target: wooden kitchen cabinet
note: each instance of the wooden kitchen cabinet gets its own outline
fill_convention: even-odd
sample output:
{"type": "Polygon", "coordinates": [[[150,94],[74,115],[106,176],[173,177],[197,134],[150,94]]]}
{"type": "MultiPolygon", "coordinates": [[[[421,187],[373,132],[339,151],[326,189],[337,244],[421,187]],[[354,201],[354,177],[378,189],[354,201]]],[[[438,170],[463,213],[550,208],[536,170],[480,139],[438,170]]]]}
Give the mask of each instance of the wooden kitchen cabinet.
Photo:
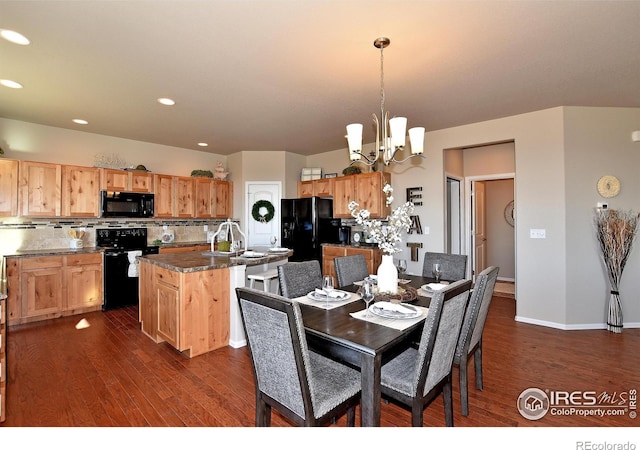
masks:
{"type": "Polygon", "coordinates": [[[18,186],[19,202],[19,214],[23,216],[48,217],[55,217],[61,215],[61,180],[62,166],[58,164],[45,163],[28,161],[20,161],[19,166],[19,182],[18,186]]]}
{"type": "Polygon", "coordinates": [[[69,313],[82,312],[100,309],[103,303],[103,266],[101,253],[94,253],[90,254],[65,255],[65,279],[66,293],[62,310],[69,313]]]}
{"type": "Polygon", "coordinates": [[[386,196],[382,190],[386,183],[391,184],[391,174],[382,172],[370,172],[370,173],[351,175],[334,178],[333,195],[334,202],[333,207],[334,218],[352,218],[351,214],[348,208],[349,203],[353,200],[359,203],[359,208],[369,210],[371,218],[386,218],[390,212],[390,208],[386,204],[386,196]]]}
{"type": "Polygon", "coordinates": [[[100,190],[115,191],[119,192],[124,191],[129,192],[152,193],[154,192],[153,174],[146,171],[128,170],[101,168],[100,190]]]}
{"type": "Polygon", "coordinates": [[[337,246],[327,245],[323,245],[323,262],[322,260],[323,275],[331,275],[336,278],[334,259],[337,257],[349,256],[359,254],[364,255],[370,275],[377,273],[377,269],[381,262],[382,258],[382,253],[380,249],[376,247],[337,246]]]}
{"type": "Polygon", "coordinates": [[[66,217],[98,217],[100,213],[100,188],[100,169],[96,168],[79,166],[62,165],[62,215],[66,217]]]}
{"type": "Polygon", "coordinates": [[[200,244],[196,245],[190,246],[166,247],[160,246],[159,251],[160,254],[175,253],[179,253],[195,251],[209,251],[211,248],[210,244],[200,244]]]}
{"type": "Polygon", "coordinates": [[[191,218],[195,216],[194,178],[190,177],[184,177],[176,176],[175,179],[175,207],[174,205],[175,216],[181,218],[191,218]]]}
{"type": "Polygon", "coordinates": [[[163,217],[170,218],[174,216],[175,188],[175,181],[173,176],[157,174],[154,177],[154,212],[154,217],[163,217]]]}
{"type": "Polygon", "coordinates": [[[0,159],[0,217],[14,217],[18,215],[18,178],[19,162],[16,160],[4,159],[0,159]]]}
{"type": "Polygon", "coordinates": [[[177,272],[141,260],[140,267],[140,312],[141,330],[156,342],[166,342],[190,358],[228,345],[230,330],[230,277],[228,268],[207,270],[192,272],[177,272]]]}
{"type": "Polygon", "coordinates": [[[7,303],[7,319],[9,325],[27,323],[97,310],[101,309],[103,301],[102,291],[103,287],[102,280],[103,266],[101,253],[83,253],[56,256],[36,257],[6,257],[8,294],[7,303]]]}
{"type": "Polygon", "coordinates": [[[200,218],[230,218],[232,214],[232,183],[227,181],[216,180],[206,177],[194,177],[195,209],[195,217],[200,218]]]}
{"type": "Polygon", "coordinates": [[[302,198],[315,196],[322,197],[332,197],[334,193],[334,178],[324,178],[320,179],[303,181],[298,181],[298,197],[302,198]]]}

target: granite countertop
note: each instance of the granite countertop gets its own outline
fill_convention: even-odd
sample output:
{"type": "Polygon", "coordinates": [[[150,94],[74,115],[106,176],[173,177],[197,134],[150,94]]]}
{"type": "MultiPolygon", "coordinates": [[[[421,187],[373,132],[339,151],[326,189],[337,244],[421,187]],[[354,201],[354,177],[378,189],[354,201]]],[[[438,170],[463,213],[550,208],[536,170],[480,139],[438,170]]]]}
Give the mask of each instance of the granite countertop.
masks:
{"type": "Polygon", "coordinates": [[[94,247],[86,247],[78,249],[65,248],[55,249],[27,250],[17,250],[10,254],[6,254],[2,256],[9,257],[32,257],[55,256],[59,256],[73,254],[83,254],[98,253],[103,252],[104,248],[94,247]]]}
{"type": "Polygon", "coordinates": [[[238,265],[252,266],[256,265],[285,260],[294,253],[290,250],[286,253],[269,253],[264,249],[255,248],[254,251],[259,252],[265,252],[265,256],[256,258],[221,256],[215,256],[208,252],[195,251],[179,253],[155,254],[144,255],[137,258],[141,261],[145,262],[178,272],[193,272],[225,268],[238,265]]]}
{"type": "Polygon", "coordinates": [[[161,249],[164,248],[174,248],[185,247],[198,246],[203,245],[210,246],[211,244],[205,241],[191,241],[187,242],[182,242],[162,243],[157,246],[161,249]]]}

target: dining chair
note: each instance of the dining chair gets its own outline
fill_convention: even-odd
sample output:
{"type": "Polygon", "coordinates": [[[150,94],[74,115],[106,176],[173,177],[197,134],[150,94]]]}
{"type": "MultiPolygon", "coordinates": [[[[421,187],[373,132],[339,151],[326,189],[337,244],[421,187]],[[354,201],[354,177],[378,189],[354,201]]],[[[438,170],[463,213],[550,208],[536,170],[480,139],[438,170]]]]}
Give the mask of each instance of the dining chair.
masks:
{"type": "Polygon", "coordinates": [[[278,277],[281,295],[287,298],[294,298],[303,296],[317,288],[322,288],[322,274],[319,261],[315,260],[295,262],[288,262],[277,267],[278,271],[278,277]]]}
{"type": "Polygon", "coordinates": [[[255,426],[270,426],[272,407],[299,426],[321,426],[347,414],[347,426],[355,426],[355,411],[361,397],[361,377],[359,371],[327,358],[308,349],[299,303],[277,295],[246,287],[236,289],[254,375],[256,401],[255,426]]]}
{"type": "Polygon", "coordinates": [[[365,256],[361,254],[352,255],[341,257],[336,257],[334,260],[334,264],[338,285],[338,287],[342,287],[353,284],[354,282],[362,280],[368,276],[369,272],[365,257],[365,256]]]}
{"type": "Polygon", "coordinates": [[[438,291],[433,294],[418,346],[410,346],[381,367],[381,392],[384,398],[397,402],[411,410],[412,426],[417,427],[423,426],[423,411],[441,392],[443,396],[446,426],[453,426],[452,371],[454,355],[463,319],[468,302],[471,280],[459,280],[438,291]]]}
{"type": "Polygon", "coordinates": [[[446,253],[426,252],[425,255],[423,265],[423,277],[433,278],[432,269],[434,263],[440,263],[442,268],[441,280],[458,281],[466,278],[466,270],[468,257],[465,255],[452,254],[446,253]]]}
{"type": "Polygon", "coordinates": [[[482,391],[483,387],[482,364],[482,335],[499,270],[499,267],[492,266],[485,269],[477,276],[465,315],[454,356],[454,366],[459,366],[460,393],[462,414],[468,417],[468,360],[473,357],[474,361],[476,388],[482,391]]]}

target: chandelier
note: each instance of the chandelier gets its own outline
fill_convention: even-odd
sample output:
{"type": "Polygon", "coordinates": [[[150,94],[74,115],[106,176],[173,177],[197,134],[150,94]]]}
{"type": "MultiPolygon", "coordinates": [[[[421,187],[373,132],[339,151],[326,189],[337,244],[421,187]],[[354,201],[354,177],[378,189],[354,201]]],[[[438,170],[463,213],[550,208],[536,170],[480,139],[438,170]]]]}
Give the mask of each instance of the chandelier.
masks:
{"type": "Polygon", "coordinates": [[[374,46],[380,49],[380,74],[381,80],[380,87],[381,103],[380,110],[381,114],[379,120],[376,114],[372,114],[376,129],[376,148],[378,153],[372,151],[368,157],[362,153],[362,139],[363,125],[358,123],[349,124],[346,128],[351,164],[362,163],[372,167],[380,158],[385,165],[389,165],[391,162],[402,163],[413,157],[423,157],[425,128],[420,126],[409,129],[409,134],[411,150],[411,155],[401,160],[396,159],[396,152],[404,150],[406,141],[406,133],[407,117],[394,117],[389,120],[389,113],[385,111],[384,74],[384,68],[383,49],[390,45],[390,38],[380,37],[374,41],[374,46]]]}

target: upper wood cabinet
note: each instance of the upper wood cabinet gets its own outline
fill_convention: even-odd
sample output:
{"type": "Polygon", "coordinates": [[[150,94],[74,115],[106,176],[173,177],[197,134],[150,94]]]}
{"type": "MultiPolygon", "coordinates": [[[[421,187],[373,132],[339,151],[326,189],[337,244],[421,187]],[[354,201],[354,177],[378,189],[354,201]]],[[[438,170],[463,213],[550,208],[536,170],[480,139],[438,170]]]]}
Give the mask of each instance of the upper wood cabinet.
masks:
{"type": "Polygon", "coordinates": [[[390,212],[390,208],[386,204],[386,196],[382,190],[385,184],[391,184],[391,174],[382,172],[373,172],[369,173],[355,175],[355,199],[359,204],[359,208],[368,210],[373,218],[384,218],[388,216],[390,212]]]}
{"type": "Polygon", "coordinates": [[[169,218],[174,216],[175,188],[175,181],[173,176],[167,175],[155,174],[153,179],[155,196],[154,203],[154,217],[165,217],[169,218]]]}
{"type": "Polygon", "coordinates": [[[355,174],[346,176],[335,178],[334,182],[333,203],[333,216],[337,218],[350,218],[351,216],[348,205],[355,197],[355,174]]]}
{"type": "Polygon", "coordinates": [[[18,174],[19,162],[16,160],[0,159],[0,217],[13,217],[18,215],[18,174]]]}
{"type": "Polygon", "coordinates": [[[232,186],[231,182],[211,179],[206,177],[194,177],[195,207],[195,217],[200,218],[230,218],[232,213],[232,186]]]}
{"type": "Polygon", "coordinates": [[[194,177],[185,177],[175,176],[175,216],[182,218],[190,218],[195,216],[195,206],[194,183],[194,177]]]}
{"type": "Polygon", "coordinates": [[[298,181],[298,197],[302,198],[315,196],[324,197],[332,197],[334,194],[334,182],[335,178],[324,178],[320,179],[305,181],[298,181]]]}
{"type": "Polygon", "coordinates": [[[58,164],[24,161],[20,161],[19,168],[19,181],[18,185],[19,193],[19,214],[23,216],[52,217],[61,216],[61,178],[62,166],[58,164]]]}
{"type": "Polygon", "coordinates": [[[231,218],[233,214],[233,183],[229,181],[214,180],[215,200],[214,218],[231,218]]]}
{"type": "Polygon", "coordinates": [[[91,167],[62,165],[62,215],[68,217],[98,217],[100,204],[99,194],[100,178],[100,169],[91,167]]]}
{"type": "Polygon", "coordinates": [[[126,170],[102,168],[101,172],[100,189],[111,191],[122,191],[133,192],[150,193],[154,192],[154,175],[146,171],[126,170]]]}

